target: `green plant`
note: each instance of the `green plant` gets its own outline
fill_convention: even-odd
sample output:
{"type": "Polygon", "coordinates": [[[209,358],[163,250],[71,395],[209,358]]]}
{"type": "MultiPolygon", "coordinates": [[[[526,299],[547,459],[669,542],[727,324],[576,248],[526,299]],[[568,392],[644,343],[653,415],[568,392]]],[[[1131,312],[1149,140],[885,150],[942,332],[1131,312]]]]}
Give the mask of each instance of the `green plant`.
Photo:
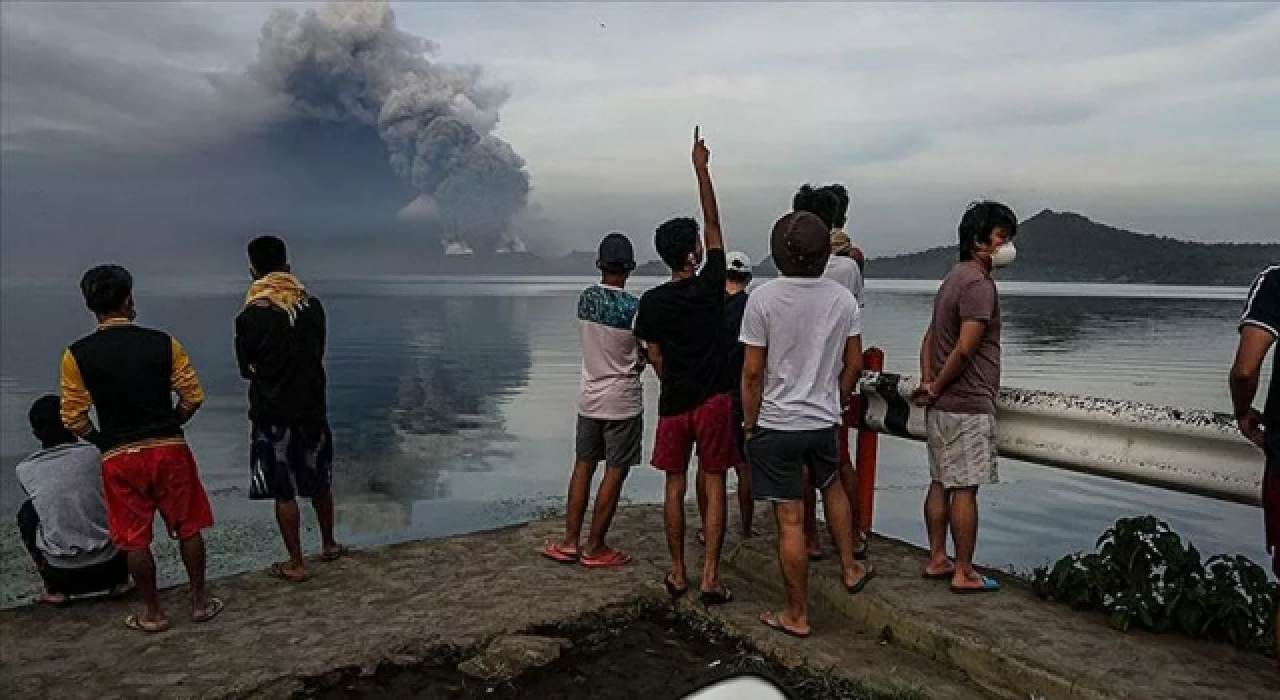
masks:
{"type": "Polygon", "coordinates": [[[1113,628],[1126,632],[1134,625],[1160,633],[1177,629],[1190,636],[1227,641],[1241,648],[1269,652],[1274,644],[1273,628],[1278,592],[1264,570],[1243,556],[1215,556],[1203,564],[1195,546],[1187,545],[1163,522],[1151,516],[1119,520],[1097,540],[1096,553],[1076,553],[1062,558],[1052,566],[1035,570],[1032,587],[1042,598],[1058,600],[1078,609],[1102,610],[1113,628]]]}

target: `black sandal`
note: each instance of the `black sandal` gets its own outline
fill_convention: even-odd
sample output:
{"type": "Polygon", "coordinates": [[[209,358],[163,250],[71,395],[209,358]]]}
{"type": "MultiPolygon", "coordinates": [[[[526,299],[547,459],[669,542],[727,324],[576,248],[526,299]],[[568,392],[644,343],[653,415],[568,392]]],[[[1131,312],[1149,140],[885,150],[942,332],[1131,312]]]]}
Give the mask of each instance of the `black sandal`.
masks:
{"type": "Polygon", "coordinates": [[[670,573],[664,578],[664,583],[667,593],[673,600],[683,597],[688,591],[688,587],[680,588],[673,583],[670,573]]]}
{"type": "Polygon", "coordinates": [[[727,604],[733,600],[733,594],[726,586],[720,591],[702,591],[700,594],[700,601],[703,605],[712,606],[727,604]]]}

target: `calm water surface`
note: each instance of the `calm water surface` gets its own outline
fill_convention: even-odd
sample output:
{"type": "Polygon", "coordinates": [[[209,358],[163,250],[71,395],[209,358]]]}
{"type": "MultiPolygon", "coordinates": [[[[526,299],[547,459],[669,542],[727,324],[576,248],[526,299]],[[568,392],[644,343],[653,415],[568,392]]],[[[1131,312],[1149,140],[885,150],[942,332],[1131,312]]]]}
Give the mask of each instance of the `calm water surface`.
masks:
{"type": "MultiPolygon", "coordinates": [[[[378,279],[310,279],[311,288],[325,300],[330,316],[330,412],[339,452],[335,475],[341,536],[357,545],[474,531],[534,517],[562,503],[571,450],[580,357],[574,304],[588,278],[466,279],[398,277],[378,279]]],[[[1245,290],[1024,284],[1004,284],[1006,385],[1230,411],[1224,378],[1236,343],[1236,322],[1245,290]]],[[[1001,485],[985,490],[979,557],[989,565],[1025,569],[1086,546],[1115,518],[1149,512],[1167,520],[1206,552],[1237,552],[1262,560],[1260,510],[1004,460],[1001,485]]],[[[137,294],[141,322],[171,331],[185,344],[202,378],[210,399],[188,431],[221,524],[270,519],[271,505],[247,502],[247,407],[232,353],[231,326],[244,290],[241,279],[141,280],[137,294]]],[[[0,309],[0,507],[12,513],[21,498],[10,465],[34,447],[25,425],[25,410],[35,395],[56,389],[60,349],[92,327],[72,286],[5,282],[0,309]]],[[[912,372],[935,283],[870,281],[864,342],[885,348],[889,370],[912,372]]],[[[916,543],[924,540],[919,511],[928,476],[924,448],[914,442],[882,439],[875,529],[916,543]]],[[[627,482],[626,497],[633,502],[657,502],[662,494],[660,476],[640,467],[627,482]]],[[[656,417],[657,386],[647,374],[645,399],[656,417]]],[[[273,540],[255,556],[265,562],[279,554],[273,540]]],[[[636,293],[659,280],[633,280],[636,293]]]]}

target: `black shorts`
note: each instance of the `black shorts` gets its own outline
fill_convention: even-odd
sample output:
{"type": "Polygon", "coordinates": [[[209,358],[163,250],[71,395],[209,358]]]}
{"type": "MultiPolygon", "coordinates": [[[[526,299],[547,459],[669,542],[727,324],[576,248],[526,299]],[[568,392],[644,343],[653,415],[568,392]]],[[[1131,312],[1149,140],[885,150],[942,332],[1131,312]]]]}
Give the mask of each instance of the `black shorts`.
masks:
{"type": "Polygon", "coordinates": [[[256,500],[290,501],[299,497],[310,498],[327,494],[331,488],[333,452],[332,434],[327,422],[293,426],[281,426],[255,423],[252,427],[250,458],[250,498],[256,500]]]}
{"type": "Polygon", "coordinates": [[[620,420],[607,420],[591,418],[579,415],[577,420],[575,442],[575,451],[577,459],[588,460],[598,463],[603,460],[608,467],[625,468],[638,465],[643,461],[642,442],[644,429],[642,415],[620,420]]]}
{"type": "Polygon", "coordinates": [[[801,501],[804,497],[806,471],[812,486],[823,490],[839,477],[839,457],[837,427],[828,428],[802,431],[783,431],[758,428],[746,442],[747,459],[751,468],[753,494],[756,498],[773,501],[801,501]]]}
{"type": "Polygon", "coordinates": [[[1280,580],[1280,426],[1268,428],[1265,447],[1266,461],[1262,480],[1263,514],[1264,522],[1265,544],[1272,557],[1272,572],[1280,580]]]}

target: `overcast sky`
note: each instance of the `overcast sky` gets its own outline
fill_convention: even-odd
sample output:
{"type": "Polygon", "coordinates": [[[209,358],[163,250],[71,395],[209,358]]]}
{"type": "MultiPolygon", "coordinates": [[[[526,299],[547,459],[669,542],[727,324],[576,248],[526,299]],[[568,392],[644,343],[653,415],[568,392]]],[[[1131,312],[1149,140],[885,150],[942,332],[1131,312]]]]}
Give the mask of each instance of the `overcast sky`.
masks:
{"type": "MultiPolygon", "coordinates": [[[[852,192],[854,237],[874,256],[949,243],[964,203],[979,196],[1005,198],[1024,218],[1041,209],[1074,210],[1119,227],[1204,241],[1280,241],[1280,6],[1262,3],[862,4],[454,4],[392,3],[400,28],[436,43],[435,60],[483,65],[488,81],[510,89],[496,133],[525,158],[533,187],[531,236],[550,249],[588,248],[610,227],[631,232],[648,255],[653,226],[670,215],[695,212],[696,199],[688,154],[692,126],[700,123],[710,146],[730,246],[761,256],[768,228],[800,182],[844,182],[852,192]]],[[[221,193],[220,185],[202,184],[168,196],[166,186],[212,178],[205,143],[252,133],[252,101],[211,96],[209,74],[241,74],[256,54],[260,29],[275,3],[4,3],[1,51],[5,248],[25,255],[79,237],[156,242],[179,235],[193,192],[221,193]],[[156,197],[156,228],[138,223],[147,192],[156,197]],[[40,194],[52,187],[69,193],[60,200],[40,194]]],[[[220,236],[213,224],[189,235],[220,236]]]]}

